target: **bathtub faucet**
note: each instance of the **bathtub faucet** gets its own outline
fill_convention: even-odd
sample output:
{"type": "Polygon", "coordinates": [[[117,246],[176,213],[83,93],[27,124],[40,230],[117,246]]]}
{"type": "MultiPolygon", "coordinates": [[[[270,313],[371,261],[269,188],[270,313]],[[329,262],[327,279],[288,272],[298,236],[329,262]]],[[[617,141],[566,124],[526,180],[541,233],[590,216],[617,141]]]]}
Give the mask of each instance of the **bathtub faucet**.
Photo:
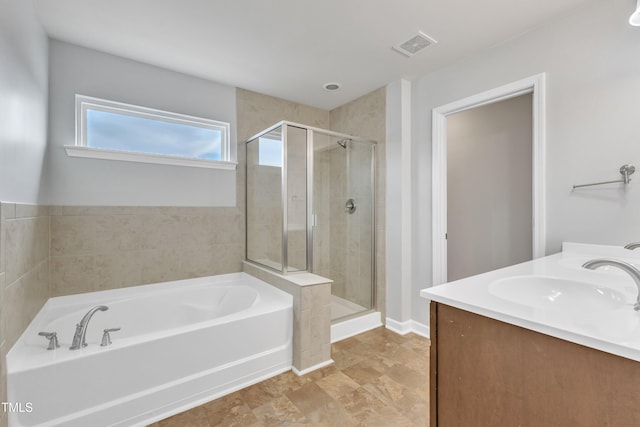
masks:
{"type": "Polygon", "coordinates": [[[640,311],[640,271],[634,266],[626,262],[612,259],[594,259],[583,264],[583,267],[589,269],[594,270],[599,267],[605,266],[609,266],[616,267],[624,271],[629,274],[635,283],[638,289],[638,295],[634,307],[634,311],[640,311]]]}
{"type": "Polygon", "coordinates": [[[87,346],[86,339],[86,332],[89,322],[94,314],[98,311],[104,311],[108,310],[108,307],[103,305],[92,307],[87,313],[86,313],[80,322],[76,325],[76,329],[73,340],[70,350],[76,350],[87,346]]]}

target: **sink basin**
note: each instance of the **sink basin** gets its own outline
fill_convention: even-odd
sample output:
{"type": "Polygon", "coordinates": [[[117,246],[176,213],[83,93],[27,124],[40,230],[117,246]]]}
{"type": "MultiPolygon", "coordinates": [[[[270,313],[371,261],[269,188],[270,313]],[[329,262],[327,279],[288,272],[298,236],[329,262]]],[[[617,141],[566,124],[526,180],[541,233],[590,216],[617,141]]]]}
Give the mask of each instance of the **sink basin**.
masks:
{"type": "Polygon", "coordinates": [[[489,291],[492,295],[508,301],[536,308],[566,313],[572,312],[591,313],[595,311],[604,311],[615,310],[628,305],[623,294],[614,290],[605,287],[601,287],[587,282],[544,276],[515,276],[497,280],[489,285],[489,291]]]}

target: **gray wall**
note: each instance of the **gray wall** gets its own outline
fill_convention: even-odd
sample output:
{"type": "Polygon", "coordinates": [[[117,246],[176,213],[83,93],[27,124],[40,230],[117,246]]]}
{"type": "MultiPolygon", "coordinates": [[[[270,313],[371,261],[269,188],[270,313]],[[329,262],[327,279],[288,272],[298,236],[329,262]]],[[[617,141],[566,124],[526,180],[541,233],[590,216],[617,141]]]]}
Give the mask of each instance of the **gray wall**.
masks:
{"type": "Polygon", "coordinates": [[[447,280],[451,281],[531,260],[532,250],[532,94],[528,94],[461,112],[447,117],[447,280]]]}
{"type": "MultiPolygon", "coordinates": [[[[47,146],[48,40],[38,22],[31,1],[0,1],[0,200],[36,204],[47,198],[41,193],[42,167],[47,146]]],[[[0,203],[0,401],[6,402],[6,354],[22,331],[48,297],[48,248],[49,228],[46,213],[37,207],[4,203],[0,203]]],[[[2,411],[0,415],[0,426],[7,426],[6,412],[2,411]]]]}
{"type": "Polygon", "coordinates": [[[640,95],[640,30],[627,24],[633,5],[629,0],[591,1],[572,14],[536,30],[417,80],[413,86],[413,139],[414,161],[412,166],[416,172],[412,226],[416,237],[413,258],[412,319],[428,324],[428,302],[419,297],[419,290],[431,285],[431,113],[433,108],[543,72],[547,72],[546,113],[546,156],[547,254],[558,252],[564,240],[618,245],[640,238],[640,191],[638,178],[625,188],[615,185],[571,192],[572,185],[620,178],[618,167],[627,162],[638,164],[640,157],[640,95]]]}
{"type": "Polygon", "coordinates": [[[51,204],[60,205],[210,206],[236,206],[236,172],[232,171],[67,157],[63,145],[73,145],[75,136],[75,93],[231,123],[231,147],[236,152],[236,101],[235,88],[58,41],[50,41],[50,89],[49,119],[48,192],[51,204]]]}
{"type": "Polygon", "coordinates": [[[48,43],[47,38],[37,19],[31,1],[18,1],[0,0],[0,200],[29,203],[38,203],[45,198],[40,191],[41,172],[46,148],[47,127],[48,43]]]}

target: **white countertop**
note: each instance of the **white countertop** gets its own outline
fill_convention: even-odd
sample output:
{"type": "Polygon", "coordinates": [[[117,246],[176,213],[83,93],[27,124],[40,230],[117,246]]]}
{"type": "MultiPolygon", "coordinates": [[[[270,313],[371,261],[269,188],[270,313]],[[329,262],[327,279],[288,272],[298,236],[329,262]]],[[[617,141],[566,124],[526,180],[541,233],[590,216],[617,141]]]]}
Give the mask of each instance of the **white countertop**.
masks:
{"type": "Polygon", "coordinates": [[[638,294],[638,289],[630,276],[619,269],[605,267],[598,270],[589,270],[582,267],[583,262],[597,258],[611,258],[628,262],[640,268],[640,249],[632,251],[612,246],[563,243],[563,252],[501,269],[421,290],[420,295],[427,299],[589,347],[634,360],[640,361],[640,312],[634,311],[633,306],[638,294]],[[611,290],[622,298],[624,305],[616,309],[602,309],[584,306],[578,302],[569,308],[558,309],[553,303],[547,305],[552,309],[510,301],[496,294],[494,282],[508,278],[523,277],[535,276],[543,280],[547,278],[586,282],[606,291],[611,290]]]}

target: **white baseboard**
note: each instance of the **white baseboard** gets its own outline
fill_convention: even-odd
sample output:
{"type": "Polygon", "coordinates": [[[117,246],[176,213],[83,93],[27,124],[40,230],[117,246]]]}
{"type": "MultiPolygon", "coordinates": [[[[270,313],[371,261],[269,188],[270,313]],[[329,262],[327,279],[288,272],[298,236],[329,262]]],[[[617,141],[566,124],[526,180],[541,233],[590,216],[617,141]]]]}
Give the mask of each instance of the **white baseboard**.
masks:
{"type": "Polygon", "coordinates": [[[381,312],[375,312],[357,317],[331,325],[331,343],[334,343],[381,326],[382,326],[381,317],[381,312]]]}
{"type": "Polygon", "coordinates": [[[301,370],[299,370],[294,367],[290,368],[297,376],[301,376],[316,370],[330,365],[334,363],[335,362],[331,359],[330,359],[326,361],[312,366],[308,368],[301,370]]]}
{"type": "Polygon", "coordinates": [[[403,322],[399,322],[390,318],[386,318],[386,328],[392,331],[401,335],[405,335],[412,332],[423,337],[428,338],[430,337],[430,330],[429,326],[412,320],[407,321],[403,322]]]}

